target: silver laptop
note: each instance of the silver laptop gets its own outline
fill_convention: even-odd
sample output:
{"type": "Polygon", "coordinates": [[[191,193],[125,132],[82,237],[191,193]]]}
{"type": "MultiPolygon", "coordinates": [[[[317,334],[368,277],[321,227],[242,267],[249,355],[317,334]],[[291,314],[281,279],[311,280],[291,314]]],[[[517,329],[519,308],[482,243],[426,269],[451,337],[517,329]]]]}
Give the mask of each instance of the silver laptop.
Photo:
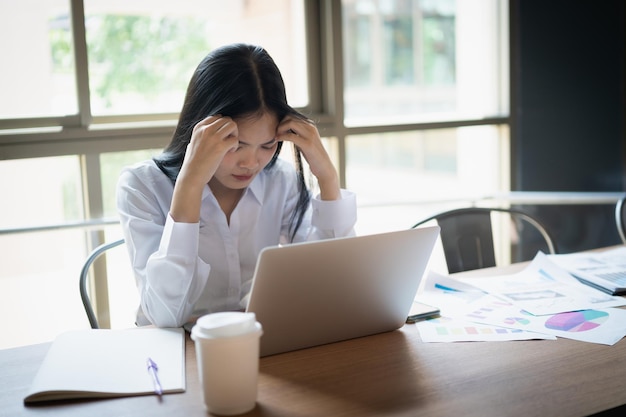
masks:
{"type": "Polygon", "coordinates": [[[263,329],[261,340],[261,356],[265,356],[399,329],[404,324],[439,234],[439,226],[434,226],[373,235],[333,239],[264,248],[259,255],[247,311],[254,312],[263,329]]]}

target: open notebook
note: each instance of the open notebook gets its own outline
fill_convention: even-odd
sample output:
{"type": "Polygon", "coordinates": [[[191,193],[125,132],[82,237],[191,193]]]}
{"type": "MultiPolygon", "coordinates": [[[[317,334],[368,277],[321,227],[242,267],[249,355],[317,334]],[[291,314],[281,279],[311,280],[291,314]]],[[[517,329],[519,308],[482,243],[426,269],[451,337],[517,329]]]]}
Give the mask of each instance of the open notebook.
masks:
{"type": "Polygon", "coordinates": [[[61,334],[54,340],[39,369],[24,402],[29,403],[66,399],[100,398],[155,394],[155,387],[153,378],[147,367],[147,361],[150,357],[158,366],[158,378],[164,394],[185,391],[184,329],[137,328],[121,330],[95,329],[72,331],[61,334]]]}

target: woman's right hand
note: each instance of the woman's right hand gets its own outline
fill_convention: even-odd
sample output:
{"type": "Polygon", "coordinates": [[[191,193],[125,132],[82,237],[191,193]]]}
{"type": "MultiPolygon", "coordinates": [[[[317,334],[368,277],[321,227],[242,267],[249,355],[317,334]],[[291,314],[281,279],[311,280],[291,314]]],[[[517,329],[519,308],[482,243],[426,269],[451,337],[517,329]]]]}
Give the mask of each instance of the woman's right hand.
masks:
{"type": "Polygon", "coordinates": [[[232,150],[236,150],[238,146],[238,133],[237,124],[229,117],[225,117],[218,115],[214,115],[206,118],[196,124],[193,129],[190,141],[187,147],[180,173],[178,178],[191,182],[196,186],[203,188],[213,176],[220,164],[225,154],[232,150]]]}
{"type": "Polygon", "coordinates": [[[199,221],[201,200],[203,189],[216,172],[225,154],[238,148],[238,131],[237,124],[229,117],[217,115],[207,117],[194,126],[181,169],[175,184],[170,214],[176,222],[195,223],[199,221]]]}

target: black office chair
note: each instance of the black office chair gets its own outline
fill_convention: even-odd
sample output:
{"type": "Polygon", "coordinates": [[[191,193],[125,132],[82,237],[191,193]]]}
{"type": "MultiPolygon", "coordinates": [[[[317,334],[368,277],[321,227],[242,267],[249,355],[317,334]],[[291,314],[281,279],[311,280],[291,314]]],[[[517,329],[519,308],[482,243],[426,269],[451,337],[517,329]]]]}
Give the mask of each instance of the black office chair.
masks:
{"type": "Polygon", "coordinates": [[[91,328],[96,329],[100,328],[87,288],[87,282],[91,265],[103,254],[108,250],[116,247],[124,243],[124,239],[120,239],[112,242],[103,244],[95,248],[90,254],[84,263],[80,273],[79,286],[81,299],[90,324],[91,328]]]}
{"type": "Polygon", "coordinates": [[[429,222],[436,221],[441,229],[440,236],[449,273],[464,271],[496,266],[493,227],[495,213],[501,213],[500,217],[509,219],[512,226],[511,251],[511,262],[519,262],[532,259],[539,249],[552,255],[556,253],[556,245],[547,230],[537,219],[522,211],[515,209],[472,207],[451,210],[440,213],[424,219],[412,226],[414,228],[429,222]]]}
{"type": "Polygon", "coordinates": [[[626,244],[626,195],[625,195],[617,201],[615,208],[615,218],[617,230],[623,244],[626,244]]]}

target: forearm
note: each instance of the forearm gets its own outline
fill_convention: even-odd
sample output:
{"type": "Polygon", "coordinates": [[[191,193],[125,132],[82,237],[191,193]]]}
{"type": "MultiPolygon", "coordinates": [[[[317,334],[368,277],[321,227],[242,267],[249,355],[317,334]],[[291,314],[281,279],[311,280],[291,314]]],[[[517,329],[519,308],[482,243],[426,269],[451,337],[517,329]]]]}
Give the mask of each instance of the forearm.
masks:
{"type": "Polygon", "coordinates": [[[338,176],[335,175],[328,178],[318,179],[318,183],[320,191],[320,199],[326,201],[339,200],[341,197],[341,193],[340,189],[338,176]]]}
{"type": "Polygon", "coordinates": [[[183,178],[179,178],[174,188],[170,210],[170,214],[174,221],[182,223],[199,223],[200,211],[203,188],[206,187],[206,184],[194,184],[189,181],[187,181],[183,178]]]}

